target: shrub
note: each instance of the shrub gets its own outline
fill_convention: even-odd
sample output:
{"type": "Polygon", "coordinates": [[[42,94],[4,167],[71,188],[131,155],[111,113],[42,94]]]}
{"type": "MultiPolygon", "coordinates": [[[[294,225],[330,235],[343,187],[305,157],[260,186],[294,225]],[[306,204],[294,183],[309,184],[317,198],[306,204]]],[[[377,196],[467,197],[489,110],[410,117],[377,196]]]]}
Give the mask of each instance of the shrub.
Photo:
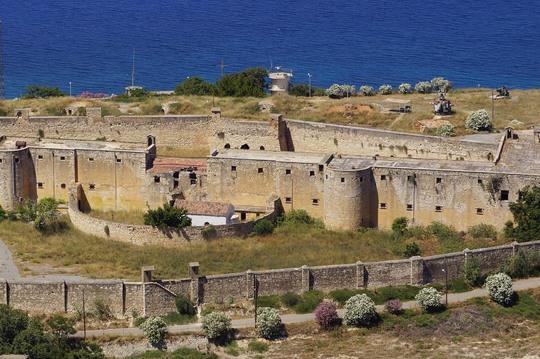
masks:
{"type": "Polygon", "coordinates": [[[192,316],[196,314],[196,310],[194,305],[191,300],[186,297],[182,295],[178,295],[175,300],[175,304],[178,312],[179,314],[192,316]]]}
{"type": "Polygon", "coordinates": [[[268,85],[267,81],[268,73],[264,68],[250,68],[238,73],[228,74],[219,79],[216,84],[217,92],[219,96],[248,97],[250,96],[255,97],[264,97],[266,93],[265,90],[267,89],[268,85]]]}
{"type": "Polygon", "coordinates": [[[392,86],[388,84],[384,84],[379,87],[378,92],[382,95],[387,95],[392,94],[393,90],[392,86]]]}
{"type": "Polygon", "coordinates": [[[231,330],[231,320],[228,316],[223,313],[217,312],[211,312],[203,317],[202,322],[202,327],[206,337],[210,340],[216,340],[222,338],[227,337],[231,330]]]}
{"type": "MultiPolygon", "coordinates": [[[[309,85],[307,84],[299,84],[297,85],[293,85],[289,90],[289,94],[295,96],[308,97],[310,96],[310,92],[309,85]]],[[[325,89],[313,86],[311,86],[311,96],[324,96],[325,94],[325,89]]]]}
{"type": "Polygon", "coordinates": [[[516,224],[515,228],[510,222],[510,226],[507,225],[505,229],[505,234],[510,237],[514,238],[519,242],[529,241],[530,239],[540,237],[540,186],[528,186],[518,191],[518,198],[516,202],[510,203],[510,210],[512,213],[516,224]]]}
{"type": "Polygon", "coordinates": [[[277,295],[267,295],[265,296],[259,296],[257,301],[259,306],[261,307],[265,307],[280,308],[280,297],[277,295]]]}
{"type": "Polygon", "coordinates": [[[400,314],[402,311],[402,302],[398,299],[389,299],[385,304],[385,308],[388,313],[396,315],[400,314]]]}
{"type": "Polygon", "coordinates": [[[20,219],[26,222],[33,223],[35,228],[41,231],[44,231],[48,229],[55,228],[59,221],[60,214],[58,210],[58,201],[52,198],[43,198],[37,203],[31,201],[27,201],[18,208],[20,219]]]}
{"type": "Polygon", "coordinates": [[[151,317],[147,319],[141,324],[141,328],[143,331],[150,345],[157,348],[162,348],[164,343],[165,336],[167,332],[167,326],[164,320],[160,317],[151,317]]]}
{"type": "Polygon", "coordinates": [[[281,303],[287,307],[291,308],[295,306],[299,303],[301,298],[300,297],[298,294],[289,292],[281,296],[281,303]]]}
{"type": "Polygon", "coordinates": [[[299,302],[294,306],[294,310],[298,313],[312,313],[315,309],[322,301],[324,298],[324,294],[319,291],[314,290],[305,293],[301,296],[299,302]]]}
{"type": "Polygon", "coordinates": [[[438,91],[447,92],[452,88],[452,84],[449,80],[445,79],[442,77],[436,77],[431,80],[431,85],[434,91],[438,91]]]}
{"type": "Polygon", "coordinates": [[[408,220],[406,217],[397,217],[399,218],[395,218],[392,224],[391,228],[395,238],[400,238],[404,236],[407,232],[408,220]]]}
{"type": "Polygon", "coordinates": [[[479,286],[482,284],[483,276],[481,275],[480,264],[477,258],[468,255],[464,268],[464,278],[467,284],[471,286],[479,286]]]}
{"type": "Polygon", "coordinates": [[[206,95],[211,95],[215,93],[216,89],[214,85],[201,79],[200,77],[194,76],[195,77],[190,77],[181,82],[175,89],[175,94],[180,95],[199,95],[197,96],[206,95]]]}
{"type": "Polygon", "coordinates": [[[441,295],[435,288],[431,287],[426,287],[421,289],[415,297],[416,300],[422,309],[427,312],[433,312],[438,310],[442,307],[441,300],[441,295]]]}
{"type": "Polygon", "coordinates": [[[101,321],[105,321],[109,320],[113,318],[113,315],[110,307],[101,299],[97,299],[94,301],[95,313],[96,317],[101,321]]]}
{"type": "Polygon", "coordinates": [[[167,203],[166,202],[163,206],[154,210],[150,209],[144,215],[144,224],[164,230],[171,228],[180,229],[191,225],[191,219],[188,217],[187,212],[184,208],[177,208],[167,203]]]}
{"type": "Polygon", "coordinates": [[[416,242],[412,242],[412,243],[407,244],[403,253],[404,258],[408,258],[416,256],[419,256],[421,253],[421,251],[417,243],[416,242]]]}
{"type": "Polygon", "coordinates": [[[401,83],[398,88],[398,92],[401,94],[409,94],[413,92],[413,89],[411,84],[407,83],[401,83]]]}
{"type": "Polygon", "coordinates": [[[248,342],[248,349],[250,352],[254,352],[261,353],[266,352],[268,349],[268,344],[260,341],[255,340],[248,342]]]}
{"type": "Polygon", "coordinates": [[[0,206],[0,221],[1,221],[7,218],[7,214],[5,210],[0,206]]]}
{"type": "Polygon", "coordinates": [[[270,221],[266,219],[262,219],[255,224],[253,230],[257,235],[267,235],[272,233],[274,229],[274,224],[270,221]]]}
{"type": "Polygon", "coordinates": [[[324,301],[319,304],[315,310],[315,320],[321,329],[327,330],[336,326],[339,324],[339,320],[336,304],[330,301],[324,301]]]}
{"type": "Polygon", "coordinates": [[[502,266],[501,271],[507,274],[513,278],[522,278],[527,277],[533,275],[537,275],[540,271],[540,252],[533,250],[526,250],[521,249],[517,253],[506,260],[502,266]]]}
{"type": "Polygon", "coordinates": [[[344,318],[344,324],[351,326],[369,326],[377,323],[378,317],[373,300],[365,294],[359,294],[354,296],[347,300],[344,307],[345,311],[344,318]]]}
{"type": "Polygon", "coordinates": [[[201,231],[201,235],[202,235],[204,239],[211,239],[216,237],[217,236],[217,232],[216,228],[212,225],[206,225],[201,231]]]}
{"type": "Polygon", "coordinates": [[[478,132],[479,131],[490,131],[492,127],[492,123],[490,117],[488,113],[485,109],[482,109],[477,111],[470,113],[465,122],[465,128],[478,132]]]}
{"type": "Polygon", "coordinates": [[[333,84],[325,91],[326,95],[327,95],[331,98],[341,98],[355,95],[356,93],[356,89],[354,85],[349,85],[343,84],[341,85],[337,84],[333,84]]]}
{"type": "Polygon", "coordinates": [[[455,128],[452,124],[448,123],[443,124],[437,128],[437,135],[439,136],[446,137],[450,137],[455,136],[455,128]]]}
{"type": "Polygon", "coordinates": [[[430,82],[428,81],[421,81],[416,84],[415,87],[416,92],[424,94],[431,93],[432,91],[432,86],[430,82]]]}
{"type": "Polygon", "coordinates": [[[359,93],[360,93],[364,96],[371,96],[375,95],[375,92],[373,87],[368,85],[364,85],[359,88],[359,93]]]}
{"type": "Polygon", "coordinates": [[[23,98],[28,99],[38,98],[61,97],[66,95],[57,87],[50,87],[35,85],[27,86],[25,94],[24,93],[23,98]]]}
{"type": "Polygon", "coordinates": [[[468,232],[472,237],[476,239],[483,238],[487,238],[495,240],[497,239],[497,232],[496,228],[492,225],[484,224],[480,224],[472,226],[468,229],[468,232]]]}
{"type": "Polygon", "coordinates": [[[274,339],[279,337],[281,333],[281,328],[282,324],[281,319],[277,310],[273,308],[262,307],[258,309],[257,314],[256,331],[258,336],[265,339],[274,339]]]}
{"type": "Polygon", "coordinates": [[[512,286],[512,279],[507,274],[503,273],[498,273],[487,277],[485,284],[487,290],[491,299],[495,302],[499,304],[507,306],[511,304],[513,299],[514,292],[512,286]]]}
{"type": "Polygon", "coordinates": [[[281,217],[279,218],[278,223],[280,225],[314,225],[319,228],[324,228],[324,224],[321,220],[311,217],[305,210],[301,209],[296,209],[290,211],[286,213],[281,217]]]}

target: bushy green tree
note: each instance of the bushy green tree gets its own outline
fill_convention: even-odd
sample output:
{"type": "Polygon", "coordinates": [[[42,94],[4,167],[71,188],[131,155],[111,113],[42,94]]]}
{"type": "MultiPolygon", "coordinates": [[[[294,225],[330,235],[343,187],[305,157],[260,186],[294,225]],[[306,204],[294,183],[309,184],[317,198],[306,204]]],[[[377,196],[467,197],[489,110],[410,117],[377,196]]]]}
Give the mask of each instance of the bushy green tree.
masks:
{"type": "Polygon", "coordinates": [[[150,345],[156,348],[163,348],[164,344],[165,337],[167,333],[167,325],[164,320],[160,317],[150,317],[144,321],[141,325],[141,329],[142,329],[150,345]]]}
{"type": "Polygon", "coordinates": [[[200,96],[207,95],[211,95],[216,93],[216,87],[211,83],[204,81],[201,77],[193,76],[195,77],[190,77],[181,82],[175,89],[175,95],[195,95],[200,96]]]}
{"type": "Polygon", "coordinates": [[[300,209],[295,209],[285,213],[282,217],[279,218],[278,223],[280,225],[314,225],[319,228],[324,228],[324,223],[320,220],[314,218],[308,214],[306,210],[300,209]]]}
{"type": "Polygon", "coordinates": [[[397,217],[399,218],[395,218],[393,222],[391,227],[393,234],[395,238],[400,238],[404,236],[406,234],[408,225],[408,219],[405,217],[397,217]]]}
{"type": "Polygon", "coordinates": [[[39,202],[28,201],[20,206],[17,211],[20,219],[26,222],[33,223],[35,228],[41,231],[52,229],[59,224],[60,219],[60,215],[58,208],[59,203],[55,198],[42,198],[39,202]]]}
{"type": "Polygon", "coordinates": [[[228,74],[222,77],[216,84],[217,92],[220,96],[245,97],[264,97],[268,86],[268,80],[267,82],[268,72],[262,68],[250,68],[238,73],[228,74]]]}
{"type": "Polygon", "coordinates": [[[196,310],[194,305],[192,301],[186,297],[182,295],[178,295],[175,300],[176,307],[179,314],[192,316],[196,314],[196,310]]]}
{"type": "Polygon", "coordinates": [[[371,96],[375,95],[375,91],[373,87],[368,85],[364,85],[359,88],[359,93],[363,95],[364,96],[371,96]]]}
{"type": "Polygon", "coordinates": [[[184,208],[177,208],[167,203],[161,207],[154,210],[150,209],[144,215],[144,224],[164,230],[168,228],[180,229],[191,225],[191,219],[188,217],[187,212],[184,208]]]}
{"type": "Polygon", "coordinates": [[[448,80],[442,77],[436,77],[431,80],[431,85],[434,91],[438,91],[447,92],[452,88],[452,83],[448,80]]]}
{"type": "Polygon", "coordinates": [[[266,219],[260,219],[254,226],[253,231],[258,235],[265,235],[270,234],[273,232],[274,228],[274,224],[270,221],[266,219]]]}
{"type": "Polygon", "coordinates": [[[437,135],[439,136],[446,137],[450,137],[455,136],[455,128],[452,124],[448,123],[443,124],[437,128],[437,135]]]}
{"type": "Polygon", "coordinates": [[[27,86],[25,94],[24,93],[23,98],[29,99],[38,98],[61,97],[66,95],[57,87],[51,87],[35,85],[27,86]]]}
{"type": "Polygon", "coordinates": [[[505,228],[505,233],[516,239],[518,242],[522,242],[540,239],[540,186],[527,186],[519,191],[517,201],[510,204],[510,211],[512,212],[516,226],[511,228],[505,228]]]}
{"type": "Polygon", "coordinates": [[[430,82],[428,81],[420,81],[422,82],[418,82],[415,86],[415,91],[419,93],[425,94],[433,92],[432,91],[432,86],[430,82]]]}
{"type": "Polygon", "coordinates": [[[404,258],[408,258],[416,256],[418,256],[422,253],[421,252],[420,248],[416,242],[412,242],[412,243],[407,244],[403,253],[404,258]]]}
{"type": "MultiPolygon", "coordinates": [[[[307,84],[296,84],[298,85],[293,85],[289,90],[289,94],[294,96],[309,97],[310,95],[309,85],[307,84]]],[[[325,89],[318,87],[312,86],[311,89],[311,96],[324,96],[325,94],[325,89]]]]}
{"type": "Polygon", "coordinates": [[[401,83],[398,88],[398,92],[401,94],[411,94],[413,91],[412,85],[408,83],[401,83]]]}
{"type": "Polygon", "coordinates": [[[206,337],[210,340],[217,340],[225,338],[229,335],[232,328],[231,324],[231,320],[226,314],[218,312],[213,312],[204,316],[202,320],[202,327],[206,337]]]}
{"type": "Polygon", "coordinates": [[[379,87],[378,92],[382,95],[387,95],[392,94],[393,90],[392,86],[388,84],[384,84],[379,87]]]}
{"type": "Polygon", "coordinates": [[[492,127],[491,119],[488,113],[485,109],[483,109],[476,111],[472,112],[467,118],[465,122],[465,128],[475,131],[490,131],[492,127]]]}
{"type": "Polygon", "coordinates": [[[260,307],[257,312],[257,316],[256,331],[258,336],[265,339],[275,339],[279,337],[281,333],[281,329],[282,323],[277,309],[266,307],[260,307]]]}

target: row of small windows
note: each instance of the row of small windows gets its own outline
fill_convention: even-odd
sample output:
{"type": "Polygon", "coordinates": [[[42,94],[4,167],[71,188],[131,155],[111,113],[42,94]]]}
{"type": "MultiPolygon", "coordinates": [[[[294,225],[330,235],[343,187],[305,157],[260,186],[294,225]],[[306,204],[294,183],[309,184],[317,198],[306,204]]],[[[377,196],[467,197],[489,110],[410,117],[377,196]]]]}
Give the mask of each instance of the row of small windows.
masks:
{"type": "MultiPolygon", "coordinates": [[[[437,212],[441,212],[443,211],[443,207],[439,205],[438,205],[434,207],[434,211],[437,212]]],[[[479,215],[483,215],[484,213],[484,209],[482,208],[476,208],[476,214],[479,215]]],[[[380,209],[387,209],[388,207],[386,203],[380,203],[379,206],[380,209]]],[[[411,204],[407,204],[406,206],[406,210],[408,211],[412,211],[413,209],[413,205],[411,204]]]]}
{"type": "MultiPolygon", "coordinates": [[[[62,161],[66,160],[66,158],[65,156],[61,156],[58,158],[62,161]]],[[[119,163],[123,162],[122,161],[122,159],[120,158],[116,158],[116,162],[119,163]]],[[[38,160],[43,160],[43,155],[38,155],[38,160]]],[[[94,158],[89,156],[88,161],[93,162],[94,160],[94,158]]]]}
{"type": "MultiPolygon", "coordinates": [[[[292,174],[292,170],[290,169],[285,169],[285,173],[286,175],[290,175],[292,174]]],[[[235,172],[237,171],[237,167],[236,165],[232,165],[231,168],[231,172],[235,172]]],[[[310,169],[309,174],[310,177],[315,176],[315,171],[310,169]]],[[[257,170],[258,173],[264,173],[264,168],[260,167],[257,170]]],[[[324,166],[322,165],[319,166],[319,171],[321,171],[321,173],[324,169],[324,166]]]]}
{"type": "MultiPolygon", "coordinates": [[[[37,184],[37,188],[39,189],[43,189],[44,187],[44,186],[43,182],[38,182],[37,184]]],[[[65,183],[61,183],[63,184],[60,184],[60,186],[62,189],[66,189],[66,187],[67,187],[65,183]]]]}
{"type": "MultiPolygon", "coordinates": [[[[312,205],[316,206],[319,205],[319,199],[314,198],[313,200],[312,198],[312,205]]],[[[287,204],[291,204],[292,202],[292,197],[285,197],[285,203],[287,204]]]]}
{"type": "MultiPolygon", "coordinates": [[[[245,150],[249,150],[250,148],[248,144],[244,144],[239,148],[245,150]]],[[[225,149],[230,149],[231,147],[232,146],[228,143],[227,142],[224,146],[225,149]]],[[[265,147],[260,145],[259,150],[265,150],[265,147]]]]}

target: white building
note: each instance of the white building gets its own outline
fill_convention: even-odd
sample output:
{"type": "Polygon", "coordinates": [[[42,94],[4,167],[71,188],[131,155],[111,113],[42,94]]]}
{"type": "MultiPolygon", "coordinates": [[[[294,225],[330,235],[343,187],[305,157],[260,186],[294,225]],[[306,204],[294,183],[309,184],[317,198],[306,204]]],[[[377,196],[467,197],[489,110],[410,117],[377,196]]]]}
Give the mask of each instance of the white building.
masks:
{"type": "Polygon", "coordinates": [[[184,208],[188,212],[188,216],[192,221],[192,226],[219,225],[231,224],[237,221],[237,216],[235,216],[235,210],[233,205],[228,203],[198,201],[176,200],[175,203],[175,207],[180,208],[184,208]]]}
{"type": "Polygon", "coordinates": [[[288,92],[289,87],[290,83],[290,80],[293,76],[292,70],[279,67],[277,67],[269,72],[269,77],[271,80],[271,86],[270,90],[272,94],[277,93],[284,93],[288,92]]]}

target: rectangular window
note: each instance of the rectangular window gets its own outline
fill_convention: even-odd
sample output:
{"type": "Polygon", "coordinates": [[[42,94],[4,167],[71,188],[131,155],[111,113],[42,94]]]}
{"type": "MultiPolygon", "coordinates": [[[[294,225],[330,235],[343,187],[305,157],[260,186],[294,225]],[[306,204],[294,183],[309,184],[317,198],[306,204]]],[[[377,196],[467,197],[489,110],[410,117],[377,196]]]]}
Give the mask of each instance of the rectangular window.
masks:
{"type": "Polygon", "coordinates": [[[247,216],[246,212],[241,212],[240,215],[240,219],[243,221],[245,221],[247,217],[247,216]]]}
{"type": "Polygon", "coordinates": [[[290,197],[286,197],[285,199],[285,203],[289,203],[288,204],[292,203],[292,198],[290,197]]]}
{"type": "Polygon", "coordinates": [[[192,178],[191,180],[190,178],[190,184],[192,185],[196,185],[197,183],[197,179],[192,178]]]}
{"type": "Polygon", "coordinates": [[[264,172],[263,169],[264,168],[258,168],[258,173],[260,174],[264,172]]]}
{"type": "Polygon", "coordinates": [[[381,175],[380,178],[380,180],[386,180],[386,175],[381,175]]]}
{"type": "Polygon", "coordinates": [[[154,182],[156,183],[160,183],[160,176],[154,176],[154,182]]]}
{"type": "Polygon", "coordinates": [[[363,182],[363,178],[364,179],[362,175],[360,178],[360,182],[363,182]]]}
{"type": "Polygon", "coordinates": [[[60,156],[60,160],[62,161],[66,160],[66,157],[64,156],[60,156]]]}
{"type": "Polygon", "coordinates": [[[436,183],[438,184],[442,183],[442,178],[436,178],[436,183]]]}
{"type": "Polygon", "coordinates": [[[407,211],[412,211],[413,209],[413,205],[411,204],[407,204],[407,211]]]}
{"type": "Polygon", "coordinates": [[[341,182],[344,183],[345,182],[345,178],[343,177],[341,177],[341,182]]]}
{"type": "Polygon", "coordinates": [[[408,174],[407,179],[409,182],[414,182],[414,176],[410,175],[409,176],[408,174]]]}
{"type": "Polygon", "coordinates": [[[87,159],[91,162],[94,161],[94,158],[91,157],[87,159]]]}
{"type": "Polygon", "coordinates": [[[43,159],[43,155],[38,155],[38,160],[42,160],[43,159]]]}
{"type": "Polygon", "coordinates": [[[476,214],[479,215],[483,215],[484,211],[483,212],[483,208],[476,208],[476,214]]]}
{"type": "Polygon", "coordinates": [[[478,184],[481,185],[483,184],[483,180],[482,179],[478,179],[478,184]]]}
{"type": "Polygon", "coordinates": [[[319,200],[317,199],[312,199],[312,205],[318,205],[319,204],[319,200]]]}
{"type": "Polygon", "coordinates": [[[19,163],[19,158],[17,157],[14,158],[15,163],[19,163]]]}
{"type": "Polygon", "coordinates": [[[175,189],[179,187],[179,181],[175,179],[173,183],[173,188],[175,188],[175,189]]]}
{"type": "Polygon", "coordinates": [[[116,158],[116,162],[119,163],[123,162],[122,161],[122,159],[118,158],[116,158]]]}
{"type": "Polygon", "coordinates": [[[285,172],[286,175],[290,175],[291,173],[291,169],[286,169],[285,172]]]}
{"type": "Polygon", "coordinates": [[[324,165],[319,165],[319,170],[320,172],[324,171],[324,165]]]}
{"type": "Polygon", "coordinates": [[[89,189],[91,190],[95,190],[95,184],[89,184],[89,189]]]}
{"type": "Polygon", "coordinates": [[[38,182],[37,185],[38,188],[41,189],[43,188],[43,183],[42,182],[38,182]]]}
{"type": "Polygon", "coordinates": [[[435,206],[435,212],[442,212],[442,206],[435,206]]]}
{"type": "Polygon", "coordinates": [[[379,208],[382,209],[386,209],[387,208],[387,204],[385,203],[380,203],[379,208]]]}
{"type": "Polygon", "coordinates": [[[509,191],[507,190],[501,190],[500,195],[500,200],[503,201],[508,201],[509,199],[509,191]]]}
{"type": "Polygon", "coordinates": [[[231,166],[231,170],[232,172],[236,172],[237,171],[237,167],[235,166],[231,166]]]}
{"type": "Polygon", "coordinates": [[[63,183],[59,186],[63,189],[67,188],[66,187],[66,184],[64,183],[63,183]]]}
{"type": "Polygon", "coordinates": [[[2,161],[4,160],[0,159],[0,163],[4,162],[2,161]]]}
{"type": "Polygon", "coordinates": [[[310,171],[309,174],[309,176],[315,176],[315,171],[310,171]]]}

